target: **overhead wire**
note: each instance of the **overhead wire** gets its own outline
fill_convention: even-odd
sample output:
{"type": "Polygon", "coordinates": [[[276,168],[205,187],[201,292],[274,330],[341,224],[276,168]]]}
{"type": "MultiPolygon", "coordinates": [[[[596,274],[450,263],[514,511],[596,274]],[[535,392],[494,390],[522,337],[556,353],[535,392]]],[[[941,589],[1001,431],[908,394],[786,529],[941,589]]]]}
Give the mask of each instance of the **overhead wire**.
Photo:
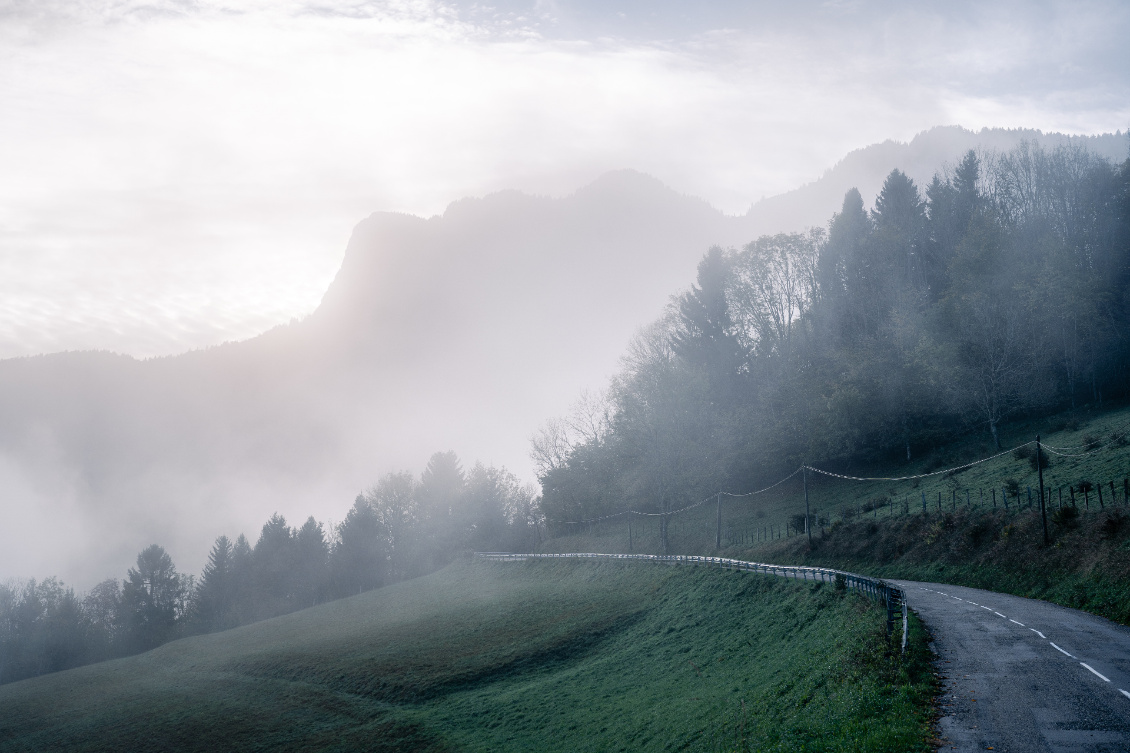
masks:
{"type": "MultiPolygon", "coordinates": [[[[593,523],[628,515],[636,515],[648,517],[661,517],[675,515],[703,505],[721,496],[736,498],[752,497],[771,490],[784,483],[803,471],[808,470],[818,474],[843,480],[867,482],[885,481],[892,482],[909,481],[957,472],[968,469],[1011,453],[1036,443],[1034,439],[1014,447],[969,463],[926,473],[896,477],[866,477],[835,473],[805,464],[800,466],[791,473],[772,484],[759,490],[743,493],[736,493],[720,491],[706,497],[700,501],[672,511],[654,513],[629,509],[604,516],[576,521],[563,521],[564,524],[571,525],[593,523]]],[[[1114,444],[1130,435],[1130,427],[1118,436],[1112,433],[1109,442],[1101,443],[1082,453],[1074,454],[1063,452],[1066,450],[1087,447],[1087,443],[1083,445],[1064,447],[1054,447],[1042,442],[1038,443],[1040,448],[1060,457],[1085,457],[1114,444]]]]}
{"type": "Polygon", "coordinates": [[[860,481],[904,481],[913,480],[951,473],[967,469],[1010,453],[1028,445],[1033,444],[1034,440],[985,458],[962,465],[927,473],[897,477],[862,477],[840,474],[805,465],[808,470],[827,476],[845,480],[860,481]]]}

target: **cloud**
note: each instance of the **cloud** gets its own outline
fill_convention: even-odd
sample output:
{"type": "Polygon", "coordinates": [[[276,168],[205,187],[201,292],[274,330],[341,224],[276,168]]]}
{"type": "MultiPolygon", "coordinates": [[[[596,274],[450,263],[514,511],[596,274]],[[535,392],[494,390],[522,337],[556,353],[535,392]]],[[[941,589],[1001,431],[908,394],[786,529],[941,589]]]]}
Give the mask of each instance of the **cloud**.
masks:
{"type": "Polygon", "coordinates": [[[742,3],[712,3],[690,14],[684,4],[580,3],[297,2],[191,0],[52,2],[0,2],[0,94],[6,106],[0,133],[0,266],[7,326],[0,330],[0,357],[62,348],[103,347],[149,356],[241,337],[312,310],[336,270],[351,226],[374,209],[437,214],[454,198],[508,188],[563,195],[608,169],[635,167],[731,212],[815,177],[851,149],[891,137],[905,140],[932,125],[1023,126],[1091,133],[1125,127],[1130,120],[1126,8],[1116,3],[1026,5],[967,3],[933,9],[892,4],[806,3],[789,10],[742,3]]]}

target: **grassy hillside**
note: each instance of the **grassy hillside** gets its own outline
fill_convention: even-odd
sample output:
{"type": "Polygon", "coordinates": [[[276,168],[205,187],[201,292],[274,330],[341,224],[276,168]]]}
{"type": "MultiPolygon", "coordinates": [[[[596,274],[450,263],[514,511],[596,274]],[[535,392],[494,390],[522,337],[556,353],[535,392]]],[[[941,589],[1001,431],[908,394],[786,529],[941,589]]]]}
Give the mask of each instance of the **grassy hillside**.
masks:
{"type": "Polygon", "coordinates": [[[1038,510],[1007,513],[959,510],[880,521],[859,520],[840,525],[815,539],[811,549],[803,537],[775,541],[758,550],[757,555],[775,562],[816,564],[839,567],[877,576],[952,583],[1037,598],[1085,610],[1130,626],[1130,510],[1120,502],[1116,508],[1076,515],[1053,512],[1049,517],[1050,546],[1043,545],[1042,524],[1038,510]]]}
{"type": "MultiPolygon", "coordinates": [[[[1130,407],[1100,412],[1087,410],[1009,424],[1001,435],[1006,449],[1028,442],[1039,433],[1049,450],[1043,478],[1050,495],[1048,510],[1050,546],[1044,547],[1039,514],[1038,479],[1032,451],[1011,452],[962,470],[900,481],[853,481],[809,474],[811,512],[819,518],[812,549],[805,537],[793,534],[789,520],[805,512],[800,476],[765,494],[723,501],[722,553],[726,556],[767,562],[824,565],[880,576],[949,582],[1049,600],[1130,624],[1130,507],[1124,494],[1130,472],[1130,407]],[[1091,482],[1089,493],[1070,493],[1083,482],[1091,482]],[[1007,508],[1003,501],[1004,487],[1010,488],[1007,508]]],[[[900,477],[931,473],[995,455],[986,437],[978,434],[936,449],[911,462],[894,461],[834,469],[845,475],[900,477]]],[[[715,551],[717,509],[712,502],[672,518],[670,539],[673,553],[707,553],[715,551]]],[[[621,517],[545,543],[546,551],[629,551],[627,521],[621,517]]],[[[634,519],[631,552],[659,551],[657,519],[634,519]]]]}
{"type": "MultiPolygon", "coordinates": [[[[900,481],[855,481],[809,473],[808,483],[810,511],[821,520],[819,526],[828,530],[839,521],[900,519],[921,513],[924,496],[929,514],[963,509],[992,510],[995,490],[997,510],[1005,511],[1001,489],[1010,484],[1027,507],[1029,487],[1038,506],[1038,478],[1030,452],[1009,453],[962,470],[900,481]]],[[[1070,505],[1070,488],[1085,480],[1102,485],[1102,508],[1097,491],[1076,497],[1081,513],[1096,513],[1112,507],[1126,509],[1123,480],[1130,477],[1130,407],[1101,412],[1087,409],[1045,418],[1010,423],[1001,429],[1002,446],[1010,448],[1033,440],[1038,433],[1047,447],[1062,448],[1061,455],[1048,451],[1044,472],[1045,485],[1057,507],[1061,498],[1070,505]],[[1114,482],[1116,497],[1112,506],[1110,483],[1114,482]]],[[[722,546],[734,556],[765,557],[766,544],[791,536],[790,520],[805,513],[802,477],[798,475],[766,493],[748,497],[723,497],[722,546]]],[[[996,455],[987,433],[975,433],[955,442],[935,448],[911,460],[867,461],[828,469],[845,476],[902,477],[933,473],[996,455]]],[[[544,551],[659,552],[658,518],[633,518],[630,544],[627,517],[576,528],[576,534],[549,540],[543,547],[544,551]]],[[[670,518],[671,553],[705,554],[715,550],[717,505],[713,501],[670,518]]],[[[1017,512],[1015,494],[1009,491],[1008,514],[1017,512]]]]}
{"type": "Polygon", "coordinates": [[[431,576],[223,633],[177,641],[143,655],[0,686],[0,750],[11,751],[57,749],[84,750],[516,750],[925,750],[933,687],[922,632],[915,622],[911,653],[904,659],[887,649],[882,612],[860,597],[821,586],[705,569],[616,563],[459,563],[431,576]]]}

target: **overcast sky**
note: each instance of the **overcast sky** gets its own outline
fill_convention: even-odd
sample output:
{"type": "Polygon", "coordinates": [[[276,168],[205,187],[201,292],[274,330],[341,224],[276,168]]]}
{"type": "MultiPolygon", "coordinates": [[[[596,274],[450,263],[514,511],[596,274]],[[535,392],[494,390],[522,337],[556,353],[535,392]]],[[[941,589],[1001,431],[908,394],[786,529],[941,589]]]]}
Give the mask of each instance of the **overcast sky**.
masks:
{"type": "Polygon", "coordinates": [[[796,2],[466,2],[330,0],[0,0],[0,357],[76,348],[104,348],[148,357],[245,337],[312,311],[336,271],[352,226],[375,209],[437,214],[452,200],[508,187],[560,196],[611,169],[634,167],[734,214],[758,199],[814,179],[850,150],[890,138],[905,140],[934,125],[1029,127],[1075,133],[1112,132],[1130,125],[1130,3],[796,2]]]}

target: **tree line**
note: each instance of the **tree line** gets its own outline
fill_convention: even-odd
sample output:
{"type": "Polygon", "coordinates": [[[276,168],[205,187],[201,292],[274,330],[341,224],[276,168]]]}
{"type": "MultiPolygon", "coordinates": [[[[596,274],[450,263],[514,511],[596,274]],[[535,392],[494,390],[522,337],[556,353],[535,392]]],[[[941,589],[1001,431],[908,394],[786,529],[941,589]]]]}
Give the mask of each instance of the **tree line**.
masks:
{"type": "Polygon", "coordinates": [[[530,550],[545,535],[536,490],[505,469],[477,464],[466,473],[454,452],[434,453],[419,479],[409,472],[389,473],[357,497],[341,523],[328,529],[312,517],[293,527],[278,513],[265,522],[254,545],[242,534],[233,541],[224,535],[216,539],[200,577],[179,573],[165,548],[155,544],[141,551],[125,579],[107,579],[80,596],[56,578],[0,584],[0,684],[147,650],[179,637],[227,629],[365,591],[432,571],[449,563],[459,552],[470,550],[530,550]]]}
{"type": "Polygon", "coordinates": [[[696,282],[634,339],[605,393],[584,396],[569,415],[549,421],[532,440],[550,533],[569,531],[562,523],[633,509],[666,513],[718,491],[746,492],[805,462],[837,467],[915,459],[923,450],[969,431],[983,432],[986,448],[1000,447],[999,430],[1010,419],[1126,397],[1130,349],[1130,160],[1117,166],[1078,147],[1043,148],[1025,142],[1006,154],[968,152],[956,165],[939,171],[923,190],[897,168],[889,174],[869,211],[857,189],[850,190],[826,228],[762,237],[739,249],[712,248],[700,261],[696,282]]]}

